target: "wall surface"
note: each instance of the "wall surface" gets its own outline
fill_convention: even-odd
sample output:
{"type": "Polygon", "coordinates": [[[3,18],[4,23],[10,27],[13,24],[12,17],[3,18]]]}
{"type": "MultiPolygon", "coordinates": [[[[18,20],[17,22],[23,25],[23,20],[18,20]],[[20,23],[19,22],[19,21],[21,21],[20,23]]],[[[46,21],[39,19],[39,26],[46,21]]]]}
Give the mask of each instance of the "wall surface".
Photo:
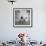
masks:
{"type": "Polygon", "coordinates": [[[5,40],[5,41],[10,40],[15,40],[16,39],[19,32],[24,32],[29,34],[31,38],[31,39],[39,41],[43,40],[44,42],[46,39],[46,0],[17,0],[16,3],[15,2],[13,6],[10,2],[9,2],[6,0],[0,0],[0,41],[5,40]],[[14,28],[13,25],[13,8],[33,8],[33,27],[31,28],[14,28]]]}

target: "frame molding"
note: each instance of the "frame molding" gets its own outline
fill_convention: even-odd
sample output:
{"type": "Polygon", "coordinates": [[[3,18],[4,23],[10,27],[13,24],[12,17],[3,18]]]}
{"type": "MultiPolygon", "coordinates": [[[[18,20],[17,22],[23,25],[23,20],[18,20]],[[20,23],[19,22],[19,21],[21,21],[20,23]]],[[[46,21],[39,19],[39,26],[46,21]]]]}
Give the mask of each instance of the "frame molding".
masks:
{"type": "Polygon", "coordinates": [[[33,27],[33,8],[13,8],[13,27],[16,28],[29,28],[33,27]],[[14,9],[31,9],[31,26],[15,26],[14,23],[14,9]]]}

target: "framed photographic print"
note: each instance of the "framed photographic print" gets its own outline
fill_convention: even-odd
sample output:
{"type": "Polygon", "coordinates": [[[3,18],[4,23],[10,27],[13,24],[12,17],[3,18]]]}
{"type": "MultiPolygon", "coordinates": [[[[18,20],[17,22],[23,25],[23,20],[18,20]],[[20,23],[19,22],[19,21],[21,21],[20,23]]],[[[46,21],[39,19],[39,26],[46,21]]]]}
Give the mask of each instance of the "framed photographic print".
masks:
{"type": "Polygon", "coordinates": [[[32,8],[13,8],[13,27],[32,27],[32,8]]]}

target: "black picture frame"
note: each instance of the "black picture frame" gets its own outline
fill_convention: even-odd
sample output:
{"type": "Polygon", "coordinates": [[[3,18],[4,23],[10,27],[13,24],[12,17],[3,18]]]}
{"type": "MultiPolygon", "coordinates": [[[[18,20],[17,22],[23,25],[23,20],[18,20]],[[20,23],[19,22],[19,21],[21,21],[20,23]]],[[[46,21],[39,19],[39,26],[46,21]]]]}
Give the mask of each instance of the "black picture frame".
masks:
{"type": "MultiPolygon", "coordinates": [[[[14,28],[19,27],[20,28],[24,27],[25,28],[25,27],[27,28],[28,27],[28,28],[33,26],[33,8],[13,8],[13,26],[14,28]],[[26,23],[24,20],[23,22],[20,21],[20,22],[18,22],[19,24],[18,25],[16,21],[18,20],[15,18],[20,17],[18,16],[19,14],[21,14],[21,12],[20,12],[22,10],[22,13],[24,11],[24,14],[26,14],[25,11],[28,12],[30,14],[30,19],[29,20],[30,21],[30,24],[27,23],[27,24],[20,24],[21,23],[25,22],[26,23]],[[18,12],[18,15],[17,15],[17,12],[18,12]],[[19,10],[17,11],[17,10],[19,10]],[[24,11],[24,10],[26,10],[24,11]],[[30,10],[28,11],[28,10],[30,10]]],[[[21,15],[20,15],[21,16],[21,15]]],[[[23,20],[23,19],[22,20],[23,20]]]]}

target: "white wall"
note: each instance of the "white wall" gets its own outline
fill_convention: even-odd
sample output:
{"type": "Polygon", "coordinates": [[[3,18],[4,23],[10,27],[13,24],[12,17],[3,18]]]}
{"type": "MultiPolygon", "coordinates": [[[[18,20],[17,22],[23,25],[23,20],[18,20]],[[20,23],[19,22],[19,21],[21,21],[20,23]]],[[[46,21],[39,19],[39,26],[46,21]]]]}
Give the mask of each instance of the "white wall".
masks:
{"type": "Polygon", "coordinates": [[[19,32],[25,32],[31,35],[31,38],[34,40],[38,40],[36,41],[44,40],[42,41],[46,40],[46,1],[44,0],[17,0],[16,4],[15,2],[14,4],[15,5],[13,5],[6,0],[0,0],[0,41],[5,40],[15,40],[19,32]],[[33,8],[33,27],[31,28],[14,28],[13,25],[13,8],[33,8]]]}

